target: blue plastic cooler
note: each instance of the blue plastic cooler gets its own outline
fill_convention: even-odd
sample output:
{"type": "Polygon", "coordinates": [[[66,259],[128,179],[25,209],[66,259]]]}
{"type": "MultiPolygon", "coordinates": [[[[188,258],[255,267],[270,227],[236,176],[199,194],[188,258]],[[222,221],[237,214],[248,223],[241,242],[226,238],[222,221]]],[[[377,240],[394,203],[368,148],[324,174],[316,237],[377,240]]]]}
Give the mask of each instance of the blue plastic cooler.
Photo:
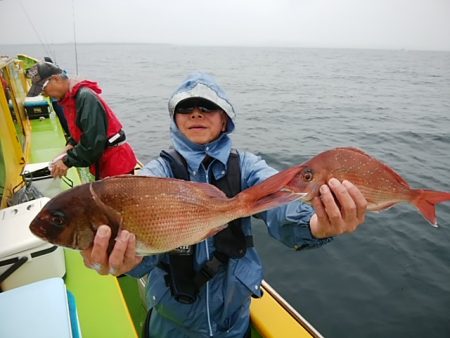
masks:
{"type": "Polygon", "coordinates": [[[81,338],[76,313],[74,306],[73,300],[69,303],[65,284],[61,278],[50,278],[0,293],[0,337],[29,338],[81,338]],[[72,323],[69,307],[72,307],[72,323]]]}

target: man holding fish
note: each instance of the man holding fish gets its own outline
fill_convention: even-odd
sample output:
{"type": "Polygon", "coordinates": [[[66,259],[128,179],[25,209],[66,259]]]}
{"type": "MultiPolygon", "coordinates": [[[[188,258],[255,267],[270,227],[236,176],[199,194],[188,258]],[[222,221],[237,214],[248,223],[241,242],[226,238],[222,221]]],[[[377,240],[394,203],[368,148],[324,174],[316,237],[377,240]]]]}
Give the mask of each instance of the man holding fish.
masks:
{"type": "MultiPolygon", "coordinates": [[[[261,297],[260,284],[263,278],[261,262],[252,243],[250,217],[239,220],[225,236],[214,234],[195,245],[178,248],[172,252],[142,257],[136,255],[136,239],[133,233],[123,229],[118,235],[112,252],[108,255],[111,230],[108,226],[101,226],[98,230],[92,247],[82,252],[86,265],[97,270],[101,274],[119,275],[125,273],[135,277],[149,276],[147,301],[151,309],[146,335],[152,337],[250,337],[249,308],[251,296],[261,297]],[[233,242],[241,242],[235,247],[233,242]]],[[[170,129],[172,144],[177,153],[168,151],[142,168],[142,175],[183,178],[191,181],[211,183],[226,191],[218,182],[225,179],[231,181],[232,171],[238,171],[240,191],[253,186],[276,174],[276,170],[268,166],[264,160],[248,152],[233,150],[229,135],[234,129],[234,109],[223,91],[209,75],[201,73],[193,73],[184,81],[169,100],[169,110],[172,121],[170,129]],[[231,157],[237,158],[238,170],[232,163],[231,157]],[[187,177],[177,173],[183,167],[187,177]]],[[[360,191],[350,182],[332,178],[320,188],[320,195],[312,200],[312,207],[297,201],[259,213],[255,216],[264,220],[272,237],[295,249],[317,247],[329,241],[330,237],[353,231],[364,222],[367,203],[360,191]]],[[[173,217],[184,211],[176,210],[173,217]]],[[[229,196],[237,192],[225,191],[229,196]]]]}

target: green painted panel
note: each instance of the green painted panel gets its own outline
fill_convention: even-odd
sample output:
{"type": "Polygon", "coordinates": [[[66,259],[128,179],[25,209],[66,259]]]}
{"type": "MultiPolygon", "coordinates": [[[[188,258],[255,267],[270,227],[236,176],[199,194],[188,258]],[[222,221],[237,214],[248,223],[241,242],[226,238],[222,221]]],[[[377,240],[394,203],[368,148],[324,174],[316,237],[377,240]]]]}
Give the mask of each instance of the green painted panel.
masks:
{"type": "Polygon", "coordinates": [[[127,309],[118,283],[116,278],[112,276],[100,276],[94,271],[85,267],[80,254],[76,251],[67,249],[65,251],[67,275],[65,280],[67,288],[73,293],[76,299],[77,306],[80,324],[83,338],[97,338],[101,337],[116,338],[136,338],[137,336],[134,326],[127,309]]]}

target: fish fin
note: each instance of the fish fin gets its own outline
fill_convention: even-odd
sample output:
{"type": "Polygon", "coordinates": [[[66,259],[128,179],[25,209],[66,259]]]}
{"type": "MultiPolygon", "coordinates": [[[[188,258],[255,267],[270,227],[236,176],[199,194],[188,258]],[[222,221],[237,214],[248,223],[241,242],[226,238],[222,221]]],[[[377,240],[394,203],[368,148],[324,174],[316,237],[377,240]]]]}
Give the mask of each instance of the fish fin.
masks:
{"type": "Polygon", "coordinates": [[[283,205],[300,198],[304,195],[302,193],[300,197],[284,187],[304,168],[300,164],[282,171],[268,178],[264,181],[241,192],[236,196],[244,205],[248,215],[250,215],[283,205]]]}
{"type": "Polygon", "coordinates": [[[228,227],[229,224],[227,223],[225,224],[215,228],[211,229],[202,240],[206,239],[215,235],[219,232],[223,230],[228,227]]]}
{"type": "Polygon", "coordinates": [[[371,156],[359,148],[353,147],[338,147],[331,150],[329,151],[336,151],[343,150],[353,152],[355,152],[365,156],[369,158],[371,158],[371,156]]]}
{"type": "Polygon", "coordinates": [[[107,224],[111,229],[111,235],[108,247],[108,254],[111,252],[115,244],[116,237],[117,237],[121,229],[122,221],[122,215],[117,211],[104,203],[100,198],[95,192],[93,188],[93,184],[91,182],[90,187],[91,196],[93,200],[96,204],[103,212],[107,219],[107,224]]]}
{"type": "Polygon", "coordinates": [[[137,239],[136,240],[136,244],[135,251],[137,256],[145,256],[154,255],[162,252],[161,250],[157,250],[154,248],[137,239]]]}
{"type": "Polygon", "coordinates": [[[227,197],[224,192],[219,189],[215,186],[213,185],[200,182],[194,182],[186,181],[182,180],[182,182],[187,184],[192,185],[192,187],[202,193],[207,195],[208,197],[213,199],[217,198],[222,199],[227,199],[227,197]]]}
{"type": "Polygon", "coordinates": [[[375,161],[385,170],[390,173],[395,180],[400,184],[405,187],[410,188],[410,187],[407,181],[402,177],[393,169],[384,163],[377,159],[371,156],[362,150],[358,148],[354,147],[341,147],[333,149],[336,150],[342,150],[350,152],[354,152],[359,154],[367,158],[368,161],[375,161]]]}
{"type": "Polygon", "coordinates": [[[251,215],[264,211],[281,206],[282,205],[287,204],[295,200],[299,200],[300,198],[306,194],[299,194],[286,191],[282,190],[266,196],[254,202],[251,208],[251,215]]]}
{"type": "Polygon", "coordinates": [[[435,208],[436,204],[438,204],[445,201],[450,200],[450,193],[446,192],[433,191],[429,190],[421,190],[417,189],[419,190],[414,190],[416,197],[410,202],[417,207],[424,217],[426,219],[435,227],[437,227],[437,220],[435,208]]]}
{"type": "Polygon", "coordinates": [[[257,200],[268,195],[279,191],[291,181],[291,180],[304,168],[300,165],[295,166],[279,172],[263,181],[241,192],[240,195],[246,198],[253,200],[257,200]]]}
{"type": "Polygon", "coordinates": [[[367,210],[369,210],[372,212],[379,213],[387,210],[395,206],[398,202],[392,202],[384,204],[378,204],[371,202],[368,200],[367,210]]]}
{"type": "MultiPolygon", "coordinates": [[[[103,179],[100,181],[108,181],[120,179],[133,179],[145,177],[150,177],[148,176],[143,176],[128,174],[122,174],[120,175],[110,176],[103,179]]],[[[97,180],[96,182],[98,182],[97,180]]]]}

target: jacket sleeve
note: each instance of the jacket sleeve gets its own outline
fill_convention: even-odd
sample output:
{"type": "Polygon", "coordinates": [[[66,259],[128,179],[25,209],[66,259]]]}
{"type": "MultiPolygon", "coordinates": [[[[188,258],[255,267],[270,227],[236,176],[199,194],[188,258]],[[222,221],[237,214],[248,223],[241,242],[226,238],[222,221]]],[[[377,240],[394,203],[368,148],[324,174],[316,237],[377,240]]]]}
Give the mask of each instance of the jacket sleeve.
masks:
{"type": "MultiPolygon", "coordinates": [[[[267,226],[269,234],[289,247],[299,250],[305,248],[311,248],[320,246],[332,240],[332,238],[317,239],[312,234],[310,230],[309,222],[314,212],[313,208],[309,205],[299,201],[295,201],[285,205],[255,215],[255,217],[263,219],[267,226]]],[[[278,172],[273,168],[268,166],[266,162],[257,156],[248,152],[240,152],[241,164],[241,170],[243,189],[250,187],[258,183],[263,181],[278,172]]]]}
{"type": "Polygon", "coordinates": [[[94,93],[89,88],[81,88],[76,98],[77,114],[77,119],[76,123],[82,132],[81,138],[79,143],[75,144],[73,148],[67,152],[67,156],[64,161],[67,166],[86,167],[91,165],[98,161],[102,155],[105,149],[107,140],[107,122],[106,113],[103,106],[94,93]]]}

